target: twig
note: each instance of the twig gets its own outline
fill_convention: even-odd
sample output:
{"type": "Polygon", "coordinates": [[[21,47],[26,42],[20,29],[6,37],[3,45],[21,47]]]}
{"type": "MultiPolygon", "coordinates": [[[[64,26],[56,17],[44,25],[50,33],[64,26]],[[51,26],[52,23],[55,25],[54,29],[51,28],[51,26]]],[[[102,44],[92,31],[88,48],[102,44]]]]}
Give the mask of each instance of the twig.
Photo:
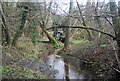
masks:
{"type": "Polygon", "coordinates": [[[120,73],[120,70],[119,70],[115,68],[113,68],[114,70],[120,73]]]}

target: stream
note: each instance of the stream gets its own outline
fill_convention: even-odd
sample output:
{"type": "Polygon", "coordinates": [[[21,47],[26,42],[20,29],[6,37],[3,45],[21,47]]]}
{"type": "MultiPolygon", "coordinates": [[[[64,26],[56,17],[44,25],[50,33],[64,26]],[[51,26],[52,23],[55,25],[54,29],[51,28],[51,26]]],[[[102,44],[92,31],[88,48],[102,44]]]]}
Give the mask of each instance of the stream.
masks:
{"type": "Polygon", "coordinates": [[[88,71],[88,68],[87,70],[80,61],[81,60],[74,58],[76,57],[68,56],[63,56],[52,54],[54,55],[50,55],[43,59],[43,61],[46,63],[44,63],[39,60],[34,60],[22,63],[21,65],[22,67],[34,70],[41,72],[46,75],[51,76],[49,77],[55,78],[55,80],[61,79],[65,81],[70,81],[76,79],[80,80],[81,81],[92,81],[92,79],[95,79],[94,75],[88,71]]]}
{"type": "Polygon", "coordinates": [[[92,80],[94,76],[83,66],[82,65],[80,62],[80,60],[79,60],[74,57],[68,56],[66,56],[62,57],[64,56],[54,55],[49,55],[45,60],[46,63],[50,65],[55,69],[59,71],[58,72],[55,77],[55,79],[66,79],[66,81],[70,81],[70,79],[80,79],[82,81],[85,79],[87,79],[87,81],[91,81],[91,78],[92,80]]]}

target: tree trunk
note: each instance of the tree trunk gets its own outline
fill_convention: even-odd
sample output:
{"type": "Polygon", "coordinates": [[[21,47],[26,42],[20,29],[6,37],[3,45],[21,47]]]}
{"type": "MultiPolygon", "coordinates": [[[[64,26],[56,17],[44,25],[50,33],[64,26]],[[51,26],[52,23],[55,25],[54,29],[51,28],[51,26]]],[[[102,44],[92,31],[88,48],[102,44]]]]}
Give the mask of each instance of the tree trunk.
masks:
{"type": "Polygon", "coordinates": [[[118,14],[119,18],[117,22],[118,22],[118,33],[117,37],[118,39],[117,44],[118,42],[118,48],[119,58],[120,60],[120,0],[118,2],[118,14]]]}
{"type": "MultiPolygon", "coordinates": [[[[120,54],[120,0],[118,2],[118,17],[119,15],[118,24],[118,28],[119,28],[117,37],[119,40],[117,41],[119,49],[118,47],[118,50],[119,54],[120,54]]],[[[119,56],[120,59],[120,55],[119,56]]]]}
{"type": "MultiPolygon", "coordinates": [[[[79,12],[81,16],[83,26],[86,26],[87,28],[87,26],[84,19],[82,15],[83,15],[79,5],[77,1],[77,0],[76,1],[78,7],[79,11],[79,12]]],[[[91,40],[92,38],[90,31],[87,29],[86,30],[88,34],[88,38],[89,36],[88,40],[91,40]]]]}
{"type": "MultiPolygon", "coordinates": [[[[120,71],[120,17],[118,16],[116,17],[115,16],[112,16],[112,22],[114,26],[114,30],[116,33],[115,33],[117,39],[116,40],[118,45],[118,53],[116,58],[117,59],[118,66],[120,71]]],[[[109,0],[110,3],[110,11],[111,11],[111,13],[113,13],[113,15],[116,15],[118,13],[119,14],[119,11],[117,12],[117,6],[115,0],[109,0]]],[[[119,9],[118,9],[119,10],[119,9]]]]}
{"type": "Polygon", "coordinates": [[[120,0],[118,2],[118,14],[120,17],[120,0]]]}
{"type": "MultiPolygon", "coordinates": [[[[69,28],[65,28],[65,40],[64,47],[65,49],[69,48],[69,40],[70,36],[69,38],[70,33],[70,29],[69,28]]],[[[69,14],[71,15],[73,5],[73,1],[71,0],[70,1],[69,14]]],[[[69,27],[70,23],[70,17],[68,17],[67,24],[69,27]]]]}
{"type": "Polygon", "coordinates": [[[60,45],[58,41],[48,33],[46,29],[44,28],[44,24],[43,26],[39,21],[40,25],[40,26],[44,33],[45,33],[49,40],[54,42],[55,46],[56,47],[60,47],[60,45]]]}
{"type": "MultiPolygon", "coordinates": [[[[56,27],[52,30],[54,31],[53,36],[56,37],[58,30],[58,28],[56,27]]],[[[54,27],[55,23],[55,21],[53,24],[54,27]]]]}
{"type": "MultiPolygon", "coordinates": [[[[102,30],[100,20],[98,17],[93,18],[95,19],[95,23],[97,24],[97,28],[102,30]]],[[[95,9],[95,15],[98,15],[98,12],[99,0],[97,0],[97,3],[95,9]]],[[[100,33],[98,33],[98,37],[100,37],[100,33]]]]}
{"type": "Polygon", "coordinates": [[[17,41],[22,34],[25,26],[26,26],[27,22],[28,22],[26,18],[27,18],[28,11],[23,11],[22,18],[22,20],[21,25],[19,29],[16,33],[13,39],[12,44],[14,47],[16,45],[17,41]]]}
{"type": "Polygon", "coordinates": [[[0,12],[2,20],[2,28],[4,31],[7,44],[8,46],[11,42],[11,38],[9,30],[6,23],[6,20],[3,9],[1,3],[0,5],[0,12]]]}
{"type": "MultiPolygon", "coordinates": [[[[69,48],[69,33],[70,29],[69,28],[65,28],[65,38],[64,47],[65,49],[69,48]]],[[[69,24],[70,20],[68,20],[68,22],[69,24]]],[[[69,18],[68,17],[68,19],[69,19],[69,18]]],[[[68,26],[69,26],[70,25],[68,25],[68,26]]]]}

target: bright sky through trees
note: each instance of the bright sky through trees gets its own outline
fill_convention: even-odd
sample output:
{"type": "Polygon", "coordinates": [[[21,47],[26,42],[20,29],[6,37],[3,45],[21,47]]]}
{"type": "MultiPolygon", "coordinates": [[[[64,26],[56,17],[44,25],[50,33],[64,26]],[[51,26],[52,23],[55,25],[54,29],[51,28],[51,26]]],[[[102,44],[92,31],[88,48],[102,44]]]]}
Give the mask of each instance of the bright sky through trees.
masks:
{"type": "MultiPolygon", "coordinates": [[[[16,2],[14,1],[18,2],[16,1],[23,2],[45,2],[43,1],[51,2],[49,1],[58,2],[62,2],[67,3],[71,0],[2,0],[0,1],[7,2],[16,2]]],[[[79,2],[83,3],[83,4],[88,0],[77,0],[79,2]]],[[[108,2],[109,0],[98,0],[98,1],[102,2],[103,1],[108,2]]],[[[97,0],[90,0],[91,2],[94,1],[96,2],[97,0]]],[[[72,0],[74,1],[72,2],[76,2],[76,0],[72,0]]],[[[115,1],[114,0],[111,0],[111,1],[115,1]]],[[[115,0],[116,1],[117,1],[119,0],[115,0]]]]}
{"type": "MultiPolygon", "coordinates": [[[[9,2],[42,2],[46,1],[47,3],[51,1],[55,3],[59,4],[59,8],[57,12],[59,14],[65,14],[65,12],[68,12],[70,0],[2,0],[0,1],[9,2]]],[[[93,1],[95,1],[96,4],[97,0],[77,0],[79,2],[79,4],[85,5],[87,1],[95,2],[93,1]]],[[[110,0],[98,0],[100,2],[104,2],[108,3],[109,1],[110,0]]],[[[74,4],[75,6],[76,4],[76,0],[74,0],[73,0],[74,4]]],[[[120,0],[115,0],[116,1],[117,2],[120,0]]],[[[111,1],[115,1],[114,0],[111,0],[111,1]]]]}

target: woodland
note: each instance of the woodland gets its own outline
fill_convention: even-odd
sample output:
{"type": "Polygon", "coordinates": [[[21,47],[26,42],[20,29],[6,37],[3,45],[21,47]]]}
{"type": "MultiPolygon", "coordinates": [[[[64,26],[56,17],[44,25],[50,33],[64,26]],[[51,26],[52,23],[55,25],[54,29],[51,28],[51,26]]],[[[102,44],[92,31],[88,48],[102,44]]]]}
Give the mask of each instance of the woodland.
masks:
{"type": "Polygon", "coordinates": [[[50,0],[51,1],[40,2],[31,1],[27,2],[8,2],[0,1],[0,25],[1,35],[0,33],[1,43],[0,45],[1,49],[1,60],[0,67],[1,77],[3,81],[6,79],[9,81],[9,79],[35,79],[39,80],[44,79],[48,80],[55,79],[65,79],[65,81],[69,81],[72,79],[80,79],[80,81],[91,81],[94,79],[101,81],[108,81],[114,79],[114,81],[119,80],[120,76],[120,0],[88,0],[84,1],[76,0],[68,0],[68,2],[61,2],[50,0]]]}

